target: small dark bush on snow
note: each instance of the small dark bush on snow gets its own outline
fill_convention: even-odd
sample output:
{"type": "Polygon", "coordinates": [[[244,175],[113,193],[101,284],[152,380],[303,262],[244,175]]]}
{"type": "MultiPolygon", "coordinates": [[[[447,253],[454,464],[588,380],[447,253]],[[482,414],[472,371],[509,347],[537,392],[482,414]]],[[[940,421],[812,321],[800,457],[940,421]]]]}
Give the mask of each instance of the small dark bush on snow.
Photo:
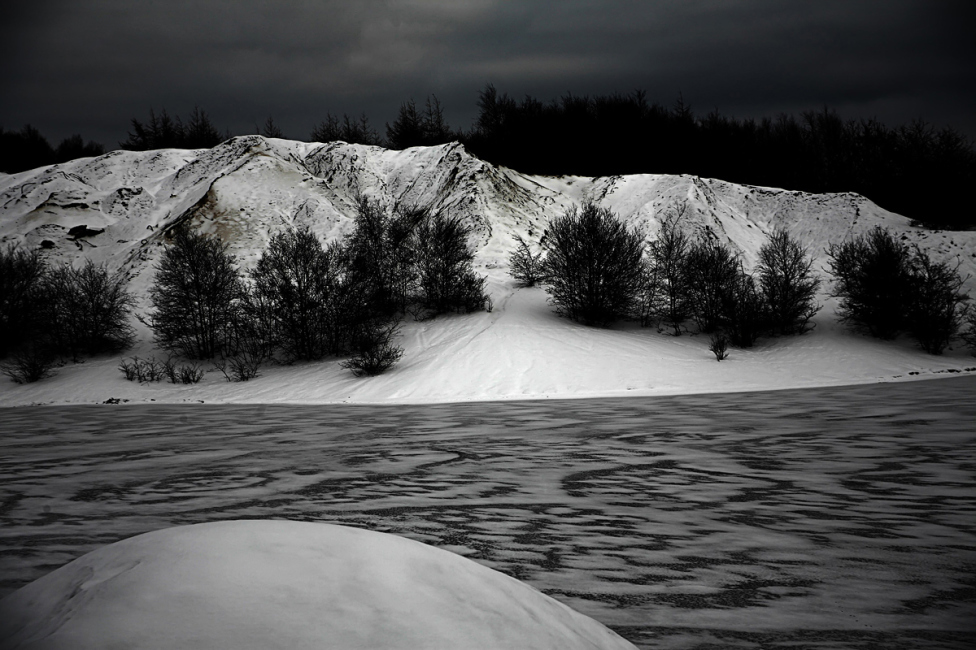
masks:
{"type": "Polygon", "coordinates": [[[841,297],[841,319],[880,338],[892,338],[900,331],[907,330],[923,349],[932,354],[940,354],[958,332],[964,317],[964,304],[970,298],[962,292],[963,280],[955,269],[945,262],[933,261],[928,254],[918,248],[911,249],[898,240],[887,230],[877,227],[868,233],[838,246],[832,245],[828,250],[835,277],[834,295],[841,297]]]}
{"type": "Polygon", "coordinates": [[[832,295],[840,298],[840,319],[857,329],[863,329],[875,337],[885,339],[893,338],[904,325],[910,254],[907,246],[896,240],[890,232],[878,226],[863,235],[856,236],[842,244],[829,246],[828,253],[831,271],[835,278],[832,295]]]}
{"type": "Polygon", "coordinates": [[[766,331],[768,318],[765,303],[752,276],[744,272],[740,267],[735,277],[723,308],[722,326],[732,345],[739,348],[751,348],[758,338],[766,331]]]}
{"type": "Polygon", "coordinates": [[[273,236],[251,274],[256,300],[249,303],[262,314],[267,313],[271,318],[270,328],[276,334],[275,339],[290,359],[313,360],[338,351],[341,346],[341,327],[338,300],[341,293],[341,253],[338,246],[333,245],[326,249],[311,231],[306,228],[281,233],[273,236]]]}
{"type": "Polygon", "coordinates": [[[339,363],[342,367],[350,370],[357,376],[375,376],[381,374],[394,365],[402,356],[404,348],[393,345],[392,340],[399,331],[399,323],[396,319],[387,321],[377,320],[364,322],[358,327],[353,340],[353,346],[356,351],[356,355],[349,359],[339,363]]]}
{"type": "Polygon", "coordinates": [[[730,303],[739,272],[739,260],[730,248],[712,239],[696,242],[690,249],[685,257],[684,279],[687,284],[690,307],[700,332],[710,333],[722,326],[724,312],[730,303]]]}
{"type": "Polygon", "coordinates": [[[416,265],[421,305],[435,315],[451,311],[467,313],[486,309],[487,296],[484,291],[485,278],[476,274],[472,265],[475,256],[468,247],[468,240],[471,230],[461,222],[460,217],[448,217],[440,213],[426,216],[419,223],[416,230],[417,250],[417,260],[416,265]]]}
{"type": "Polygon", "coordinates": [[[965,312],[964,319],[964,329],[962,332],[961,337],[972,353],[976,356],[976,309],[973,305],[969,305],[965,312]]]}
{"type": "Polygon", "coordinates": [[[509,258],[510,264],[510,274],[517,282],[520,287],[531,287],[543,281],[544,276],[542,272],[543,252],[533,253],[528,243],[519,236],[515,236],[519,245],[509,258]]]}
{"type": "Polygon", "coordinates": [[[769,312],[770,326],[777,333],[785,335],[800,334],[808,330],[808,323],[821,307],[814,301],[821,282],[812,270],[813,262],[804,248],[785,230],[777,228],[770,234],[760,250],[757,269],[761,291],[769,312]]]}
{"type": "Polygon", "coordinates": [[[959,330],[963,321],[965,303],[969,298],[962,290],[963,282],[956,269],[943,261],[933,261],[927,254],[916,247],[912,252],[908,272],[907,328],[910,334],[926,352],[937,355],[942,353],[959,330]]]}
{"type": "Polygon", "coordinates": [[[168,376],[172,377],[172,375],[175,371],[171,369],[169,361],[161,361],[153,357],[146,359],[142,359],[134,355],[129,361],[122,359],[118,367],[128,381],[136,381],[140,383],[148,383],[161,381],[168,376]]]}
{"type": "Polygon", "coordinates": [[[53,376],[53,370],[58,364],[56,356],[45,344],[28,343],[21,346],[12,356],[9,363],[0,364],[0,371],[16,383],[21,384],[32,383],[53,376]]]}
{"type": "Polygon", "coordinates": [[[164,349],[192,359],[208,359],[225,352],[233,335],[232,326],[245,290],[233,256],[227,252],[227,246],[219,240],[193,233],[184,224],[173,231],[171,246],[166,249],[158,266],[154,283],[150,290],[150,296],[154,311],[150,315],[148,321],[158,345],[164,349]]]}
{"type": "Polygon", "coordinates": [[[579,210],[575,206],[565,215],[550,222],[545,235],[546,258],[543,266],[547,284],[546,289],[559,313],[573,320],[589,325],[605,326],[617,319],[634,314],[637,298],[644,282],[643,239],[639,232],[629,230],[609,209],[599,207],[593,203],[585,203],[579,210]]]}
{"type": "Polygon", "coordinates": [[[343,242],[347,273],[346,282],[350,292],[365,300],[373,311],[389,316],[406,310],[409,303],[413,301],[418,290],[418,241],[416,231],[420,223],[429,217],[425,210],[399,206],[389,215],[378,203],[362,198],[359,203],[354,232],[343,242]]]}
{"type": "Polygon", "coordinates": [[[641,319],[647,321],[653,318],[672,328],[674,335],[680,335],[682,325],[692,314],[685,261],[692,242],[679,225],[686,211],[686,205],[682,204],[679,208],[670,207],[663,221],[657,239],[651,242],[649,246],[650,269],[645,282],[645,290],[648,296],[645,300],[645,313],[654,316],[641,319]]]}
{"type": "Polygon", "coordinates": [[[45,282],[48,270],[38,251],[28,251],[13,245],[9,245],[0,250],[0,358],[5,358],[39,333],[47,329],[42,323],[46,320],[48,307],[50,302],[46,294],[45,282]]]}
{"type": "Polygon", "coordinates": [[[111,275],[105,267],[88,260],[81,270],[65,265],[51,271],[46,280],[51,313],[51,334],[57,352],[78,361],[79,356],[126,349],[133,343],[135,333],[130,323],[133,298],[126,288],[126,281],[120,272],[111,275]]]}
{"type": "Polygon", "coordinates": [[[709,349],[715,355],[717,362],[727,358],[729,353],[727,352],[729,342],[727,337],[722,331],[717,331],[710,336],[709,349]]]}

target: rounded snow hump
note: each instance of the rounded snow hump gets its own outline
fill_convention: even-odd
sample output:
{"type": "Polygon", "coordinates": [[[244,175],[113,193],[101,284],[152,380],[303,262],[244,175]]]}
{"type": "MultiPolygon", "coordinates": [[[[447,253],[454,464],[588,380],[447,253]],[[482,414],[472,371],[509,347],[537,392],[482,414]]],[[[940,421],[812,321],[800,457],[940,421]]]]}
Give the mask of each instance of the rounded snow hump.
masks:
{"type": "Polygon", "coordinates": [[[599,623],[512,578],[447,551],[393,535],[323,523],[249,520],[198,524],[150,532],[97,549],[12,593],[0,602],[0,649],[206,648],[251,649],[355,648],[388,649],[450,648],[631,649],[635,647],[599,623]]]}

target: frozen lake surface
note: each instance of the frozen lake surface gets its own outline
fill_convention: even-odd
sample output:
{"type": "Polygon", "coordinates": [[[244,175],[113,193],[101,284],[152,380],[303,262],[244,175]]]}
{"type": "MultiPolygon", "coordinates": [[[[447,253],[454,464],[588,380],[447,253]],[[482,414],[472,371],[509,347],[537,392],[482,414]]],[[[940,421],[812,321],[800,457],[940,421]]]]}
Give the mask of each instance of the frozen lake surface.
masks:
{"type": "Polygon", "coordinates": [[[772,392],[637,398],[396,406],[178,405],[26,407],[0,410],[0,597],[95,548],[133,535],[175,525],[244,518],[326,521],[390,532],[452,550],[518,578],[608,625],[641,647],[968,648],[976,623],[976,376],[918,382],[772,392]]]}

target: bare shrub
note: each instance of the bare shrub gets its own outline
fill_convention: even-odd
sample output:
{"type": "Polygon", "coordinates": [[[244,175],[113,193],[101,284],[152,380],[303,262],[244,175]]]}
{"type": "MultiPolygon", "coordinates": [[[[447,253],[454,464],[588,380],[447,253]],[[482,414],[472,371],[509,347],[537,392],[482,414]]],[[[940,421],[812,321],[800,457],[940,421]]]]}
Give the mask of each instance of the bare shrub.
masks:
{"type": "Polygon", "coordinates": [[[52,340],[58,352],[77,361],[81,355],[123,350],[130,347],[136,335],[130,321],[133,298],[126,288],[126,280],[120,271],[110,275],[105,265],[96,265],[89,259],[81,269],[65,265],[51,271],[46,280],[51,317],[50,325],[52,340]]]}
{"type": "Polygon", "coordinates": [[[163,361],[163,370],[164,374],[171,384],[196,384],[201,380],[205,373],[201,366],[195,363],[178,365],[172,357],[163,361]]]}
{"type": "Polygon", "coordinates": [[[965,310],[965,304],[970,298],[962,291],[963,281],[958,272],[958,267],[954,268],[944,261],[933,261],[928,254],[916,247],[912,252],[908,272],[907,330],[925,352],[936,355],[941,354],[962,326],[965,310]]]}
{"type": "Polygon", "coordinates": [[[560,314],[587,325],[605,326],[617,319],[633,314],[644,278],[643,238],[639,232],[628,229],[610,210],[587,201],[581,208],[572,207],[565,215],[550,222],[545,235],[546,258],[543,267],[550,299],[560,314]]]}
{"type": "Polygon", "coordinates": [[[910,255],[908,247],[896,240],[890,232],[877,226],[869,232],[838,245],[831,244],[827,250],[830,261],[831,271],[835,278],[832,295],[840,298],[840,310],[841,320],[856,329],[866,331],[875,338],[892,339],[904,326],[910,255]]]}
{"type": "Polygon", "coordinates": [[[745,272],[740,266],[727,296],[722,315],[722,326],[732,345],[739,348],[750,348],[766,330],[768,319],[766,305],[756,285],[754,278],[745,272]]]}
{"type": "Polygon", "coordinates": [[[353,344],[357,351],[356,355],[349,359],[339,363],[342,367],[350,370],[357,376],[375,376],[381,374],[394,365],[402,356],[404,348],[393,345],[392,341],[399,331],[399,322],[394,320],[387,322],[372,321],[361,325],[354,338],[353,344]]]}
{"type": "Polygon", "coordinates": [[[194,384],[199,383],[205,374],[205,370],[197,364],[183,364],[177,370],[177,375],[178,383],[185,384],[194,384]]]}
{"type": "Polygon", "coordinates": [[[37,250],[28,251],[11,244],[0,250],[0,358],[4,358],[35,337],[47,316],[49,301],[45,294],[45,280],[49,270],[37,250]]]}
{"type": "Polygon", "coordinates": [[[961,337],[974,356],[976,354],[976,308],[972,305],[968,305],[963,318],[965,326],[961,334],[961,337]]]}
{"type": "Polygon", "coordinates": [[[227,252],[227,245],[216,239],[193,233],[184,224],[172,231],[173,245],[166,249],[157,268],[154,284],[149,290],[154,311],[149,316],[147,322],[153,330],[156,343],[165,350],[175,352],[190,359],[208,359],[218,355],[226,349],[231,332],[231,325],[244,291],[244,285],[236,268],[234,257],[227,252]]]}
{"type": "Polygon", "coordinates": [[[716,331],[710,336],[709,349],[715,355],[717,362],[725,359],[729,356],[728,349],[729,341],[727,336],[721,331],[716,331]]]}
{"type": "Polygon", "coordinates": [[[33,383],[53,376],[53,369],[58,365],[56,355],[42,345],[28,344],[22,346],[12,355],[9,363],[0,364],[0,371],[16,383],[21,384],[33,383]]]}
{"type": "Polygon", "coordinates": [[[700,332],[707,333],[713,332],[722,325],[725,310],[733,297],[740,266],[738,258],[731,249],[715,240],[707,239],[693,244],[684,259],[684,279],[686,283],[690,308],[700,332]]]}
{"type": "Polygon", "coordinates": [[[650,270],[648,287],[650,291],[646,309],[648,314],[653,314],[655,319],[671,328],[675,336],[681,335],[681,326],[692,314],[685,260],[691,245],[690,237],[681,229],[681,222],[686,212],[686,203],[678,207],[670,206],[662,223],[657,239],[651,242],[649,246],[650,270]]]}
{"type": "Polygon", "coordinates": [[[533,253],[528,243],[520,236],[516,236],[518,246],[509,258],[510,266],[510,274],[517,282],[518,286],[525,287],[531,287],[543,281],[543,252],[533,253]]]}
{"type": "Polygon", "coordinates": [[[757,268],[761,292],[769,310],[770,326],[775,332],[785,335],[801,334],[809,329],[809,321],[822,307],[815,300],[821,281],[813,271],[813,261],[806,250],[786,230],[777,228],[770,234],[760,250],[757,268]]]}
{"type": "Polygon", "coordinates": [[[276,334],[275,339],[289,359],[314,360],[337,351],[340,346],[340,327],[337,301],[341,291],[341,252],[338,246],[325,247],[308,228],[284,232],[273,236],[251,274],[255,300],[247,301],[260,315],[267,313],[272,321],[268,324],[276,334]]]}
{"type": "Polygon", "coordinates": [[[245,352],[239,352],[225,356],[214,362],[215,367],[222,373],[228,382],[245,382],[258,376],[261,363],[261,359],[245,352]]]}
{"type": "Polygon", "coordinates": [[[473,269],[474,255],[468,247],[468,239],[472,229],[463,224],[459,217],[449,217],[439,214],[428,214],[418,223],[416,232],[417,250],[416,268],[420,304],[435,315],[451,311],[468,313],[485,309],[485,278],[476,274],[473,269]]]}
{"type": "Polygon", "coordinates": [[[142,383],[147,383],[158,382],[170,376],[170,362],[157,360],[154,356],[147,359],[142,359],[136,356],[132,356],[130,361],[121,360],[118,367],[127,380],[142,383]]]}

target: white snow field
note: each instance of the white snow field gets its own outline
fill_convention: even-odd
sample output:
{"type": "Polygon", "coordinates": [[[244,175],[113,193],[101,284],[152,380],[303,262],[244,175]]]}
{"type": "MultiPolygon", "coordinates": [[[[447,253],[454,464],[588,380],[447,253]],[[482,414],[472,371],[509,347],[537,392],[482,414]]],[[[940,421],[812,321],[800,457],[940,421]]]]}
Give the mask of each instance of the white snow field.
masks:
{"type": "MultiPolygon", "coordinates": [[[[199,386],[141,385],[123,380],[116,355],[61,368],[56,378],[26,386],[0,381],[0,406],[53,403],[93,403],[109,399],[166,402],[425,402],[688,393],[835,385],[931,377],[946,372],[971,372],[976,363],[964,350],[949,350],[941,357],[928,356],[908,341],[879,342],[849,332],[836,323],[836,301],[824,295],[815,330],[801,337],[761,340],[754,350],[733,351],[730,360],[716,365],[704,337],[675,337],[627,324],[604,330],[582,327],[554,314],[543,289],[517,289],[507,269],[516,234],[537,242],[547,222],[586,198],[599,202],[653,238],[667,209],[687,204],[684,226],[690,233],[706,228],[734,247],[750,269],[767,233],[784,225],[816,256],[818,270],[826,266],[825,246],[880,224],[898,236],[960,266],[971,294],[976,286],[976,232],[929,232],[855,194],[820,195],[740,185],[688,176],[644,175],[592,178],[530,176],[480,161],[458,144],[393,151],[346,143],[314,144],[245,135],[208,150],[123,151],[0,177],[0,242],[39,247],[53,264],[91,259],[126,271],[141,312],[148,310],[147,294],[168,226],[185,220],[201,231],[221,235],[244,268],[251,268],[272,235],[291,226],[308,226],[325,241],[351,231],[358,195],[366,196],[385,204],[421,205],[462,217],[472,227],[477,271],[487,276],[494,311],[405,324],[399,344],[406,348],[402,361],[384,376],[359,380],[333,362],[264,367],[262,376],[245,384],[227,384],[220,372],[210,372],[199,386]],[[78,225],[104,232],[75,239],[67,231],[78,225]]],[[[153,355],[151,331],[139,326],[140,343],[128,354],[153,355]]]]}
{"type": "Polygon", "coordinates": [[[219,522],[171,528],[140,535],[98,549],[33,582],[0,601],[0,648],[94,650],[113,648],[170,649],[181,648],[250,650],[324,648],[415,649],[635,649],[632,645],[601,624],[514,579],[455,554],[394,535],[322,523],[256,520],[219,522]]]}

